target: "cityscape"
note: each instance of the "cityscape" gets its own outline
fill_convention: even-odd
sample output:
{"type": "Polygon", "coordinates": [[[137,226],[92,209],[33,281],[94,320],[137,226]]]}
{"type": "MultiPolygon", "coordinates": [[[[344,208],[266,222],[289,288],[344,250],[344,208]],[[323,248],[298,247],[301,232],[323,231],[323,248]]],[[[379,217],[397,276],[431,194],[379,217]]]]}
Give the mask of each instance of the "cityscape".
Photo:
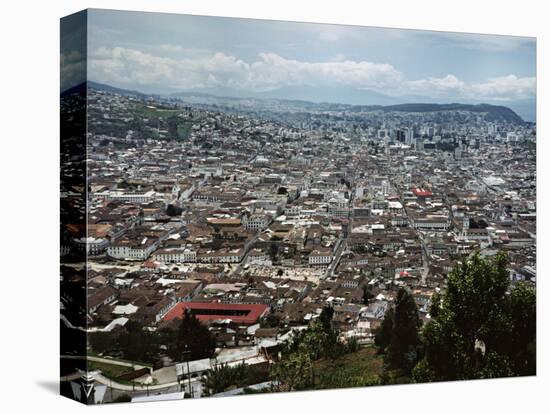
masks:
{"type": "MultiPolygon", "coordinates": [[[[183,73],[202,86],[193,89],[185,80],[173,85],[175,58],[140,55],[101,44],[104,34],[96,27],[97,34],[88,33],[88,70],[85,78],[67,85],[61,96],[62,143],[61,148],[61,393],[84,403],[134,402],[532,375],[536,375],[536,122],[525,108],[534,93],[526,76],[511,75],[484,83],[447,77],[445,85],[458,81],[461,88],[442,91],[441,83],[406,79],[380,63],[356,62],[344,57],[334,64],[302,64],[289,58],[283,77],[281,58],[265,52],[264,61],[278,68],[273,72],[250,63],[248,78],[233,75],[230,67],[242,65],[218,53],[215,66],[211,62],[183,73]],[[332,92],[346,95],[350,87],[362,93],[347,100],[325,98],[332,92]],[[122,69],[121,56],[145,63],[145,73],[131,65],[122,69]],[[339,78],[350,70],[361,84],[339,78]],[[432,100],[419,98],[433,90],[432,100]]],[[[88,31],[109,15],[124,12],[90,11],[87,17],[88,31]]],[[[347,27],[316,25],[327,38],[347,27]]],[[[219,19],[193,16],[160,15],[159,19],[219,19]]],[[[132,28],[131,19],[155,16],[147,13],[129,13],[129,21],[120,24],[132,28]]],[[[243,20],[246,27],[282,23],[243,20]]],[[[507,45],[506,38],[496,37],[489,44],[507,45]]],[[[355,27],[353,32],[387,30],[355,27]]]]}

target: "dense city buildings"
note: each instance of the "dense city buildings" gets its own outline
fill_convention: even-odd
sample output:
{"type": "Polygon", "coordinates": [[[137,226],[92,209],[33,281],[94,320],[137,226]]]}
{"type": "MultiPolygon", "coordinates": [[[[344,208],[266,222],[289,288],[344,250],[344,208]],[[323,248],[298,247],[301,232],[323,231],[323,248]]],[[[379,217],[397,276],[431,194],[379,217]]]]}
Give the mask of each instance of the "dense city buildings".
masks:
{"type": "Polygon", "coordinates": [[[537,127],[533,113],[536,86],[533,39],[367,28],[219,18],[90,10],[65,18],[62,42],[61,152],[61,393],[85,403],[178,399],[242,394],[536,375],[537,127]],[[511,42],[515,47],[496,52],[486,46],[511,42]]]}
{"type": "MultiPolygon", "coordinates": [[[[504,249],[510,258],[507,270],[512,284],[522,280],[534,286],[536,274],[536,165],[534,124],[504,120],[490,120],[492,113],[458,109],[376,110],[351,106],[317,105],[313,111],[305,104],[298,120],[279,100],[277,109],[257,102],[254,110],[222,104],[189,104],[183,100],[117,92],[96,84],[88,87],[87,167],[88,171],[87,226],[68,226],[62,249],[64,255],[87,250],[87,319],[90,332],[113,332],[134,321],[153,331],[171,326],[189,310],[215,334],[216,358],[229,363],[265,364],[293,330],[309,325],[329,305],[334,311],[333,322],[342,338],[353,338],[363,345],[373,344],[374,334],[402,286],[410,290],[423,321],[429,320],[430,297],[445,290],[447,277],[454,265],[474,252],[490,257],[504,249]],[[264,328],[266,318],[277,321],[264,328]]],[[[158,361],[174,382],[186,376],[178,360],[167,356],[158,361]]],[[[194,397],[205,392],[195,372],[191,391],[194,397]]],[[[146,385],[156,374],[147,371],[140,380],[146,385]]]]}

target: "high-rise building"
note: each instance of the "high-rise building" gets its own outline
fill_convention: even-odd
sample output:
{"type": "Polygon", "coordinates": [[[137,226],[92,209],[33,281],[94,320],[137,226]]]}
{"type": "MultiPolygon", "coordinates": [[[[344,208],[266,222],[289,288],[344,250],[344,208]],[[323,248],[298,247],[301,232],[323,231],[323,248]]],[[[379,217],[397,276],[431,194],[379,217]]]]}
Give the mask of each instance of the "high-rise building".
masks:
{"type": "Polygon", "coordinates": [[[396,140],[399,142],[405,143],[406,134],[404,130],[400,129],[399,128],[396,132],[396,140]]]}
{"type": "Polygon", "coordinates": [[[405,142],[408,146],[409,145],[413,143],[414,133],[413,128],[406,128],[405,133],[405,142]]]}

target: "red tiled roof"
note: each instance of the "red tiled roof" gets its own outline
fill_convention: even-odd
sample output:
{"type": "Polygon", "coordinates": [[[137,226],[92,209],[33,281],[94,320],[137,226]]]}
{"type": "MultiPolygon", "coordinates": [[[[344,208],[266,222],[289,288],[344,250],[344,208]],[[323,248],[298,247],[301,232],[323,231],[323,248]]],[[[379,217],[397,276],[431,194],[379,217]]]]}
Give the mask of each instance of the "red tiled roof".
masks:
{"type": "Polygon", "coordinates": [[[433,194],[433,193],[423,188],[413,188],[412,191],[417,197],[423,197],[432,196],[433,194]]]}
{"type": "Polygon", "coordinates": [[[190,309],[196,316],[198,320],[205,322],[221,319],[229,319],[235,323],[250,324],[256,323],[269,307],[264,304],[230,304],[202,302],[180,302],[169,312],[162,318],[166,321],[170,321],[176,318],[182,318],[184,309],[190,309]]]}

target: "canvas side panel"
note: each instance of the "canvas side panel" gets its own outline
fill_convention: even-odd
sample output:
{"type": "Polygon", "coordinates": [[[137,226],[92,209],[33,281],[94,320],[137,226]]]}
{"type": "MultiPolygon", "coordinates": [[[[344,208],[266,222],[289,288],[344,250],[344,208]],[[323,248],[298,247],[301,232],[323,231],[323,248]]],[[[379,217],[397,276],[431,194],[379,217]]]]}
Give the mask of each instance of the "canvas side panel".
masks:
{"type": "Polygon", "coordinates": [[[84,403],[88,402],[85,380],[87,371],[86,354],[87,344],[86,325],[86,298],[86,236],[87,232],[86,213],[86,117],[87,11],[82,11],[61,19],[60,34],[60,179],[60,294],[61,301],[60,318],[60,390],[62,395],[84,403]]]}

